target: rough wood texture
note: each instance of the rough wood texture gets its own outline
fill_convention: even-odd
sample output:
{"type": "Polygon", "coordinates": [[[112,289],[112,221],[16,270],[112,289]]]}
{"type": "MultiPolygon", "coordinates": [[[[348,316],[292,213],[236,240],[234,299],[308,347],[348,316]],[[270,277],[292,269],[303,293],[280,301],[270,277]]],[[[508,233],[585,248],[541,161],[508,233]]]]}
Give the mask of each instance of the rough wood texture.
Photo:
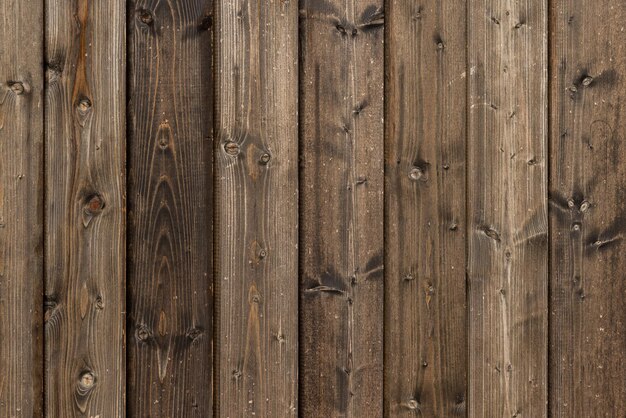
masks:
{"type": "Polygon", "coordinates": [[[43,344],[42,304],[43,280],[43,166],[43,34],[43,6],[40,1],[26,0],[0,0],[0,222],[0,417],[36,417],[42,415],[43,372],[42,368],[43,344]]]}
{"type": "Polygon", "coordinates": [[[301,312],[301,415],[308,417],[382,417],[383,317],[383,134],[384,14],[382,1],[331,0],[304,0],[301,12],[301,160],[301,312]]]}
{"type": "Polygon", "coordinates": [[[46,101],[46,290],[46,413],[48,417],[124,417],[125,375],[124,331],[125,302],[125,2],[121,0],[98,2],[86,0],[46,0],[46,72],[47,78],[46,101]]]}
{"type": "Polygon", "coordinates": [[[297,125],[297,1],[260,1],[235,0],[218,2],[216,37],[217,126],[215,154],[216,174],[216,279],[218,331],[218,417],[256,416],[261,417],[287,417],[297,415],[298,282],[297,277],[298,138],[297,125]]]}
{"type": "Polygon", "coordinates": [[[547,412],[547,285],[548,281],[547,198],[547,5],[546,1],[524,2],[487,0],[469,2],[468,37],[469,92],[468,173],[468,213],[469,393],[469,416],[474,417],[544,417],[547,412]]]}
{"type": "Polygon", "coordinates": [[[624,190],[626,186],[625,107],[626,33],[624,27],[626,6],[623,2],[570,0],[552,3],[551,18],[551,155],[550,184],[551,236],[550,415],[554,417],[626,417],[626,308],[623,301],[626,294],[624,275],[626,268],[624,236],[626,232],[626,206],[624,190]]]}
{"type": "Polygon", "coordinates": [[[387,12],[387,34],[386,157],[385,334],[385,415],[393,417],[412,416],[444,417],[465,416],[467,366],[465,259],[465,159],[466,115],[465,101],[467,80],[465,27],[466,9],[464,2],[453,0],[433,0],[418,4],[408,0],[391,0],[387,12]]]}
{"type": "Polygon", "coordinates": [[[212,2],[207,0],[176,1],[138,0],[131,2],[128,17],[129,41],[129,186],[128,190],[129,220],[129,254],[128,405],[129,416],[136,417],[208,417],[212,415],[213,307],[212,228],[212,2]]]}

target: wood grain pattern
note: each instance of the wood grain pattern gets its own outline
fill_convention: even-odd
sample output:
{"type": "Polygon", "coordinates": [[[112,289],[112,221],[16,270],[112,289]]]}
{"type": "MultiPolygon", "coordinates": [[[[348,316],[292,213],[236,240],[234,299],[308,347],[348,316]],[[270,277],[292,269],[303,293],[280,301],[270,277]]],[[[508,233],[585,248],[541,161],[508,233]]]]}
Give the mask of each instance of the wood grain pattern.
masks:
{"type": "Polygon", "coordinates": [[[385,415],[394,417],[407,416],[451,417],[466,415],[467,349],[466,326],[465,158],[466,148],[466,7],[463,1],[427,1],[419,4],[405,0],[391,0],[388,5],[387,26],[386,160],[385,269],[386,282],[385,307],[385,415]]]}
{"type": "Polygon", "coordinates": [[[469,2],[468,19],[469,110],[468,163],[468,252],[469,354],[469,416],[474,417],[542,417],[547,415],[547,285],[548,281],[547,158],[547,1],[528,2],[481,0],[469,2]]]}
{"type": "Polygon", "coordinates": [[[217,138],[214,157],[216,166],[216,279],[218,331],[218,417],[256,416],[260,417],[297,416],[298,283],[297,278],[298,208],[297,55],[297,1],[260,1],[234,0],[217,3],[216,18],[216,83],[217,138]]]}
{"type": "Polygon", "coordinates": [[[322,0],[305,0],[301,7],[301,208],[301,363],[301,415],[308,417],[382,417],[383,317],[383,137],[384,13],[382,1],[322,0]]]}
{"type": "Polygon", "coordinates": [[[0,417],[37,417],[42,415],[43,373],[43,323],[42,319],[43,267],[43,76],[43,32],[39,29],[43,24],[43,6],[40,1],[22,0],[0,0],[0,233],[0,417]]]}
{"type": "Polygon", "coordinates": [[[624,79],[626,67],[626,35],[623,22],[626,17],[625,3],[604,0],[592,3],[576,0],[552,3],[551,17],[551,124],[550,215],[551,238],[550,417],[590,416],[599,417],[626,417],[626,309],[623,300],[626,295],[624,244],[626,229],[626,207],[624,191],[626,184],[625,112],[626,86],[624,79]]]}
{"type": "Polygon", "coordinates": [[[97,2],[86,0],[46,0],[46,7],[46,221],[46,303],[46,416],[51,417],[123,417],[125,413],[125,356],[124,351],[125,295],[125,2],[120,0],[97,2]]]}
{"type": "Polygon", "coordinates": [[[213,309],[212,298],[212,181],[212,2],[207,0],[179,1],[137,0],[131,2],[128,17],[129,39],[129,214],[129,249],[128,414],[133,417],[209,417],[212,413],[213,309]]]}

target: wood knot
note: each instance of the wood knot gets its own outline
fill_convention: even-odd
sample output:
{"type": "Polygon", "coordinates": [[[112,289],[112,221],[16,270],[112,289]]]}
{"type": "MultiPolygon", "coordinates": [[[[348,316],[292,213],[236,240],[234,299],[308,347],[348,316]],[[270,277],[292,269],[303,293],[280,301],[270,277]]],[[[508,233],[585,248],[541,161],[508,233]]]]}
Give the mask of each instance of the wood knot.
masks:
{"type": "Polygon", "coordinates": [[[593,83],[594,79],[594,78],[590,76],[587,76],[583,78],[582,83],[583,86],[586,87],[590,86],[593,83]]]}
{"type": "Polygon", "coordinates": [[[258,254],[259,258],[262,259],[266,257],[267,255],[267,251],[265,249],[261,249],[258,254]]]}
{"type": "Polygon", "coordinates": [[[8,84],[9,88],[14,94],[18,95],[22,95],[25,91],[25,87],[23,83],[19,81],[10,81],[8,84]]]}
{"type": "Polygon", "coordinates": [[[151,338],[151,333],[149,329],[144,325],[139,325],[141,326],[138,326],[136,331],[135,334],[136,339],[142,342],[144,342],[151,338]]]}
{"type": "Polygon", "coordinates": [[[145,9],[141,9],[137,11],[137,16],[140,21],[145,25],[150,26],[154,23],[154,17],[152,13],[149,10],[145,9]]]}
{"type": "Polygon", "coordinates": [[[420,406],[417,400],[413,399],[410,399],[407,403],[407,407],[411,410],[417,410],[421,407],[420,406]]]}
{"type": "Polygon", "coordinates": [[[200,328],[195,327],[190,329],[186,332],[186,336],[189,340],[194,341],[204,334],[204,331],[200,328]]]}
{"type": "Polygon", "coordinates": [[[258,162],[262,165],[267,165],[271,159],[271,157],[269,153],[263,153],[260,158],[258,162]]]}
{"type": "Polygon", "coordinates": [[[224,149],[226,153],[232,156],[236,156],[238,155],[240,151],[240,145],[233,141],[229,141],[224,145],[224,149]]]}
{"type": "Polygon", "coordinates": [[[204,16],[200,24],[200,28],[205,31],[210,29],[213,25],[213,16],[211,15],[207,15],[205,16],[204,16]]]}
{"type": "Polygon", "coordinates": [[[90,110],[92,106],[92,103],[90,99],[86,97],[82,97],[78,102],[76,106],[78,111],[83,115],[87,114],[90,110]]]}
{"type": "Polygon", "coordinates": [[[95,378],[93,373],[89,371],[87,371],[82,373],[79,379],[79,385],[81,389],[85,390],[89,390],[94,386],[95,382],[95,378]]]}
{"type": "Polygon", "coordinates": [[[104,208],[105,204],[101,196],[96,194],[89,196],[86,200],[84,210],[85,214],[93,216],[100,214],[104,208]]]}

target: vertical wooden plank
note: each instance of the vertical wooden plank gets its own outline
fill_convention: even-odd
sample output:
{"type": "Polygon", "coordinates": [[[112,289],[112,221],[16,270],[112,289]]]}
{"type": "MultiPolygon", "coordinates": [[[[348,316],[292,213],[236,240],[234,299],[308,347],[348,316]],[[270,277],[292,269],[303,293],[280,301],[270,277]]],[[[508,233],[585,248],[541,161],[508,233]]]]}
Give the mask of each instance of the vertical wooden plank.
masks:
{"type": "Polygon", "coordinates": [[[551,42],[551,105],[550,214],[551,240],[550,412],[553,417],[591,416],[598,417],[626,417],[626,308],[623,302],[626,291],[624,276],[626,269],[624,237],[626,233],[626,205],[623,191],[626,186],[626,149],[624,145],[626,109],[623,104],[626,97],[626,57],[624,20],[626,16],[626,3],[603,0],[591,3],[580,0],[552,2],[550,21],[553,36],[551,42]]]}
{"type": "Polygon", "coordinates": [[[297,165],[298,134],[297,129],[297,1],[258,1],[234,0],[217,2],[216,77],[216,92],[217,141],[214,155],[216,167],[216,245],[215,252],[218,331],[216,345],[218,353],[218,417],[256,416],[262,417],[297,415],[298,302],[297,267],[298,178],[297,165]]]}
{"type": "Polygon", "coordinates": [[[43,7],[40,1],[0,0],[0,148],[0,417],[42,417],[43,375],[42,371],[43,345],[42,302],[43,284],[43,172],[42,168],[43,152],[43,7]]]}
{"type": "Polygon", "coordinates": [[[475,0],[469,3],[468,32],[469,95],[468,177],[469,371],[469,416],[476,417],[526,416],[531,417],[547,416],[547,299],[548,265],[547,222],[547,1],[475,0]]]}
{"type": "Polygon", "coordinates": [[[385,269],[386,273],[385,332],[385,416],[466,416],[467,347],[466,322],[465,158],[466,154],[466,2],[453,0],[416,2],[404,0],[391,0],[388,7],[387,20],[387,72],[388,76],[386,113],[386,224],[385,269]]]}
{"type": "Polygon", "coordinates": [[[384,17],[383,2],[376,0],[303,0],[301,7],[301,161],[301,321],[301,415],[308,417],[382,417],[383,349],[383,131],[384,17]]]}
{"type": "Polygon", "coordinates": [[[46,0],[46,193],[46,340],[46,414],[50,417],[124,417],[125,375],[124,335],[125,311],[125,17],[125,2],[121,0],[98,2],[86,0],[46,0]]]}
{"type": "Polygon", "coordinates": [[[132,417],[208,417],[212,415],[212,278],[212,27],[212,2],[208,0],[177,1],[135,0],[130,2],[128,21],[129,45],[129,254],[128,411],[132,417]]]}

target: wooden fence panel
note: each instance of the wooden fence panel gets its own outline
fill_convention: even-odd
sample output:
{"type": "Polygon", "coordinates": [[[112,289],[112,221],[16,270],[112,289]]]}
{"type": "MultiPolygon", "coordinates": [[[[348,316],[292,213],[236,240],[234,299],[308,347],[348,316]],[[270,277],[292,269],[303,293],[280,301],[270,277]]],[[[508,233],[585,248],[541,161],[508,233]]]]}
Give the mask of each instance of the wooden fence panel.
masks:
{"type": "Polygon", "coordinates": [[[464,1],[436,0],[420,3],[404,0],[391,0],[389,4],[387,18],[387,36],[386,152],[385,277],[385,414],[390,417],[431,416],[451,417],[466,415],[467,342],[466,333],[465,185],[466,123],[466,6],[464,1]]]}
{"type": "Polygon", "coordinates": [[[217,415],[221,417],[257,416],[262,417],[297,416],[298,279],[297,260],[298,229],[297,112],[298,89],[297,52],[297,1],[260,1],[234,0],[218,2],[216,13],[216,106],[217,128],[214,156],[216,167],[216,240],[215,244],[217,324],[217,415]]]}
{"type": "Polygon", "coordinates": [[[125,417],[125,360],[124,343],[125,321],[125,63],[125,1],[111,0],[106,2],[47,0],[46,5],[46,176],[46,382],[46,416],[51,417],[125,417]]]}
{"type": "Polygon", "coordinates": [[[42,415],[43,372],[42,368],[43,356],[42,286],[43,282],[43,94],[43,32],[37,29],[43,26],[43,6],[40,1],[24,0],[0,0],[1,29],[0,62],[0,417],[37,417],[42,415]]]}
{"type": "Polygon", "coordinates": [[[626,417],[626,308],[623,302],[626,291],[624,276],[626,269],[624,237],[626,222],[625,201],[626,173],[625,118],[626,82],[623,75],[626,68],[625,30],[626,4],[607,0],[592,2],[573,0],[552,3],[551,17],[551,127],[550,150],[551,268],[550,377],[550,415],[554,417],[626,417]]]}
{"type": "Polygon", "coordinates": [[[382,416],[383,282],[383,138],[384,10],[382,1],[333,0],[328,2],[304,0],[301,13],[301,162],[301,306],[301,415],[308,417],[378,417],[382,416]]]}
{"type": "Polygon", "coordinates": [[[129,46],[129,172],[128,202],[129,208],[129,264],[128,397],[128,412],[130,417],[209,417],[212,413],[213,312],[212,229],[212,151],[212,1],[202,0],[165,2],[156,0],[135,0],[130,3],[128,20],[129,46]]]}
{"type": "Polygon", "coordinates": [[[468,4],[469,125],[468,138],[468,216],[469,416],[474,417],[528,416],[540,418],[547,415],[547,304],[548,300],[547,139],[547,1],[521,2],[504,2],[493,0],[475,0],[468,4]]]}

